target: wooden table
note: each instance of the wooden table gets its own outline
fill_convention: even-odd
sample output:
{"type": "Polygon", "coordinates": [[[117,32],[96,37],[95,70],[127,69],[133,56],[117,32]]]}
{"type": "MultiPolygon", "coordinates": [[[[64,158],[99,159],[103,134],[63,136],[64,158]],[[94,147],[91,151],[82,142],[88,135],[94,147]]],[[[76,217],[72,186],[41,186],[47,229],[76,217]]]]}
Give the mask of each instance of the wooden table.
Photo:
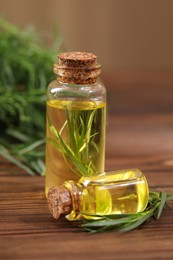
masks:
{"type": "MultiPolygon", "coordinates": [[[[136,230],[126,233],[116,233],[114,232],[91,235],[86,233],[80,228],[74,227],[62,219],[57,221],[53,219],[49,212],[44,193],[44,177],[31,177],[21,170],[1,158],[0,165],[0,259],[4,260],[9,259],[122,259],[173,259],[173,202],[169,203],[169,207],[165,209],[160,219],[156,221],[152,219],[136,230]]],[[[146,174],[151,190],[162,190],[173,194],[173,86],[173,79],[168,77],[165,86],[163,81],[157,90],[158,85],[151,82],[138,81],[132,82],[127,79],[125,83],[123,79],[117,82],[116,76],[114,82],[107,80],[109,87],[108,91],[109,103],[109,108],[107,134],[106,170],[138,167],[146,174]],[[150,93],[155,93],[155,96],[151,96],[150,93]]]]}

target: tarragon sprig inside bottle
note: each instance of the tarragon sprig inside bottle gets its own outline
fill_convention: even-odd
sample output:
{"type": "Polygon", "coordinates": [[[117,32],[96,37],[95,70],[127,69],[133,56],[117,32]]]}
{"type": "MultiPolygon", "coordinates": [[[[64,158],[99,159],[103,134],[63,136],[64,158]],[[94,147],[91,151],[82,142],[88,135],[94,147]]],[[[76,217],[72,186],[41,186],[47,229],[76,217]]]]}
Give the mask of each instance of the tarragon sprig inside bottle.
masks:
{"type": "Polygon", "coordinates": [[[77,180],[82,176],[91,176],[100,174],[104,172],[105,150],[105,137],[106,115],[106,91],[104,86],[98,78],[101,71],[101,67],[97,62],[97,58],[93,53],[79,52],[67,52],[58,55],[58,64],[54,64],[54,71],[57,76],[57,80],[53,81],[48,87],[47,98],[47,133],[46,156],[46,194],[50,187],[61,185],[65,180],[77,180]]]}

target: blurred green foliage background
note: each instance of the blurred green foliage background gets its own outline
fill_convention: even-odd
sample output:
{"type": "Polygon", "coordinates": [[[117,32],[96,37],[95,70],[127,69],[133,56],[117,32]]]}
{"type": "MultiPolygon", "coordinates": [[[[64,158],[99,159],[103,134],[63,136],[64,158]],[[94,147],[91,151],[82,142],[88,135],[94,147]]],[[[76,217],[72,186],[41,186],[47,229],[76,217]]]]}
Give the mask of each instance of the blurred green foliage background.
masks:
{"type": "Polygon", "coordinates": [[[45,118],[46,88],[49,82],[55,78],[52,68],[56,58],[61,39],[57,35],[57,41],[54,47],[48,49],[41,44],[41,38],[34,28],[29,27],[25,29],[21,29],[9,23],[0,17],[0,102],[0,155],[1,155],[25,170],[29,174],[33,175],[37,174],[44,175],[45,137],[45,118]]]}

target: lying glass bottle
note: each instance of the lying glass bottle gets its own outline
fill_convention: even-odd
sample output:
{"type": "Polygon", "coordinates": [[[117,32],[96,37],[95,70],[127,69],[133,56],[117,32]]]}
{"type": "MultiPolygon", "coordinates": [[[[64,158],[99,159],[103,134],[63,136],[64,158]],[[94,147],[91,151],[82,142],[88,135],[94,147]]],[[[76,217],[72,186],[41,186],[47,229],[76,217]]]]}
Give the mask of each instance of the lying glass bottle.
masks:
{"type": "Polygon", "coordinates": [[[82,177],[78,182],[70,181],[66,181],[62,186],[58,187],[53,187],[49,189],[48,196],[48,201],[50,210],[53,215],[53,217],[57,219],[61,215],[66,215],[67,220],[73,220],[78,219],[83,217],[88,218],[96,218],[96,215],[103,216],[101,215],[120,214],[130,214],[139,212],[143,211],[146,207],[148,202],[149,192],[147,181],[144,175],[140,170],[136,169],[129,169],[125,170],[115,171],[104,173],[95,177],[82,177]]]}

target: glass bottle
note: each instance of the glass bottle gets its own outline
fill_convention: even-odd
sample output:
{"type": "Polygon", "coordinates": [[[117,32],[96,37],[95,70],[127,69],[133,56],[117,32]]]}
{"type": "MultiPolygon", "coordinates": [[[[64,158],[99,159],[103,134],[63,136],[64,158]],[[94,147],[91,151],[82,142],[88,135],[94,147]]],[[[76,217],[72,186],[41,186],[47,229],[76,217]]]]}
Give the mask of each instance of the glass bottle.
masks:
{"type": "Polygon", "coordinates": [[[68,179],[77,180],[82,176],[91,176],[100,174],[104,172],[105,150],[105,137],[106,115],[106,91],[104,86],[98,77],[101,71],[101,67],[97,62],[96,56],[92,53],[80,52],[67,52],[58,55],[59,63],[54,65],[54,71],[57,76],[57,79],[49,84],[47,92],[47,106],[46,149],[46,195],[49,188],[53,186],[58,186],[68,179]]]}
{"type": "Polygon", "coordinates": [[[89,218],[96,218],[96,215],[103,216],[101,215],[118,214],[130,214],[139,212],[143,211],[146,207],[148,202],[149,192],[147,181],[144,175],[140,170],[136,169],[130,169],[126,170],[123,170],[105,173],[95,177],[82,177],[78,182],[70,181],[66,181],[62,186],[58,187],[53,187],[49,189],[48,196],[49,208],[53,215],[57,220],[61,214],[66,215],[67,219],[71,220],[78,219],[82,217],[89,218]]]}

